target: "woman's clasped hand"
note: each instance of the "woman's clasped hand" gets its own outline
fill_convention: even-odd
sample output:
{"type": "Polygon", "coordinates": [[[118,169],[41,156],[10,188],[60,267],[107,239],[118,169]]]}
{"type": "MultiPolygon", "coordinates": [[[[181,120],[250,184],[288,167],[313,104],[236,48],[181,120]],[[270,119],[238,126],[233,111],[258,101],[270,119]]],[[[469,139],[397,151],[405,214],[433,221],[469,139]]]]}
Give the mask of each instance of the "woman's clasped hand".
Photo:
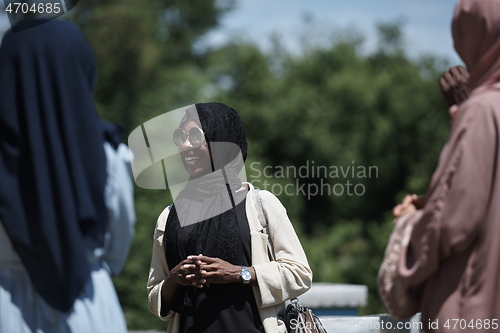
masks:
{"type": "Polygon", "coordinates": [[[191,255],[177,265],[170,273],[175,282],[180,285],[187,286],[193,286],[199,288],[203,288],[203,286],[211,283],[218,284],[236,283],[241,282],[240,273],[241,275],[241,266],[234,265],[219,258],[211,258],[200,254],[198,255],[191,255]]]}
{"type": "Polygon", "coordinates": [[[206,282],[206,279],[202,277],[202,272],[200,268],[202,264],[201,260],[192,259],[195,256],[188,256],[188,258],[182,261],[170,271],[169,276],[176,283],[183,286],[193,286],[201,289],[206,282]]]}

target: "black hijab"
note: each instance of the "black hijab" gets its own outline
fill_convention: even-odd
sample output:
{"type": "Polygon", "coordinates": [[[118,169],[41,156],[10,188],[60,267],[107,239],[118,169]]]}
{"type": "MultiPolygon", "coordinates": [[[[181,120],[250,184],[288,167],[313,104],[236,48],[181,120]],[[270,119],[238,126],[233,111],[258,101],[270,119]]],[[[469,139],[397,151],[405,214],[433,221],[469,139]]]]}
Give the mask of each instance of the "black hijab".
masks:
{"type": "MultiPolygon", "coordinates": [[[[213,172],[222,168],[223,172],[214,172],[196,179],[190,179],[186,187],[176,199],[167,220],[164,244],[168,266],[173,268],[189,255],[202,253],[210,257],[217,257],[236,265],[241,265],[243,258],[243,251],[239,227],[235,209],[235,201],[240,203],[246,194],[246,190],[238,194],[239,199],[230,194],[241,188],[242,182],[237,176],[243,164],[234,162],[240,152],[244,162],[247,154],[247,146],[245,130],[241,119],[234,109],[221,103],[195,103],[196,110],[188,109],[186,115],[181,122],[180,129],[192,119],[198,118],[205,135],[213,164],[213,172]],[[181,226],[178,214],[186,214],[193,209],[200,211],[202,216],[213,216],[209,211],[215,206],[220,206],[221,201],[231,202],[232,207],[223,213],[197,223],[188,227],[181,226]],[[229,149],[218,149],[217,144],[223,142],[233,143],[229,149]],[[189,112],[197,112],[198,117],[191,117],[189,112]],[[182,243],[187,237],[187,247],[182,243]]],[[[200,290],[189,286],[179,287],[176,296],[170,306],[172,310],[181,313],[192,310],[193,299],[200,290]]]]}
{"type": "Polygon", "coordinates": [[[20,22],[20,32],[9,31],[5,36],[0,49],[0,218],[15,249],[20,256],[36,289],[49,304],[62,311],[69,310],[91,272],[87,260],[87,248],[102,247],[106,228],[107,214],[104,201],[104,189],[106,178],[106,163],[100,122],[92,98],[92,90],[95,83],[95,62],[92,49],[79,29],[72,23],[58,19],[24,30],[24,25],[29,26],[39,19],[20,22]]]}

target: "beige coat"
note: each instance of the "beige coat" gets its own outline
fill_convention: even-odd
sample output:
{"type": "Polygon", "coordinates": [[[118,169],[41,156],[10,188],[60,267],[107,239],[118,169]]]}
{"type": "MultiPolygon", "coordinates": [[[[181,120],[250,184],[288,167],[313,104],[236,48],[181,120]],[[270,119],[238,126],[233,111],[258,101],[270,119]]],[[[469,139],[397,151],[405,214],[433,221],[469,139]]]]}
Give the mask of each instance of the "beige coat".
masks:
{"type": "MultiPolygon", "coordinates": [[[[286,332],[285,324],[277,318],[277,314],[283,306],[283,302],[303,294],[311,287],[312,274],[305,254],[298,238],[282,204],[273,194],[267,191],[260,192],[263,210],[268,222],[269,232],[275,252],[276,261],[270,261],[267,250],[267,235],[262,232],[262,227],[258,219],[258,215],[252,195],[253,186],[248,183],[243,183],[250,188],[246,200],[246,211],[250,229],[252,261],[256,274],[258,286],[252,286],[265,332],[269,333],[286,332]]],[[[147,284],[149,309],[162,320],[169,321],[167,333],[174,333],[179,332],[180,314],[170,311],[165,317],[161,316],[161,290],[163,283],[169,272],[164,251],[163,236],[169,210],[168,206],[161,214],[156,225],[149,278],[147,284]]]]}

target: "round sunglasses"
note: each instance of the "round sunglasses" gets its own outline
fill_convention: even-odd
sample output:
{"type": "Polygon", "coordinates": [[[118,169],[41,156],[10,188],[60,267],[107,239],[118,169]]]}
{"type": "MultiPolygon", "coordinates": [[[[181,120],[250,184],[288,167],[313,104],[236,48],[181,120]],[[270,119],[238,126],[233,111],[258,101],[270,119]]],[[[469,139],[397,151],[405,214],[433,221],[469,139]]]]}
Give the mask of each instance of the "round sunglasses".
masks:
{"type": "Polygon", "coordinates": [[[174,143],[178,146],[182,146],[188,137],[190,142],[193,145],[198,145],[202,144],[205,140],[205,133],[198,127],[194,127],[190,129],[188,133],[181,129],[176,129],[173,134],[173,139],[174,143]]]}

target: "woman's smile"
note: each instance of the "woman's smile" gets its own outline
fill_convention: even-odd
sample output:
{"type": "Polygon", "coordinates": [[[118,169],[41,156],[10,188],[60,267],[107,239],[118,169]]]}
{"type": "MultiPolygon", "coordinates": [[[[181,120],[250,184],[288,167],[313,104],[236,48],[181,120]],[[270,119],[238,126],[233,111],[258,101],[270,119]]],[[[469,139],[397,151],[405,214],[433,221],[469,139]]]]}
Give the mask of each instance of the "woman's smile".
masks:
{"type": "Polygon", "coordinates": [[[190,151],[189,154],[183,157],[184,162],[186,165],[193,166],[197,164],[198,162],[202,157],[199,155],[194,155],[193,151],[190,151]]]}
{"type": "MultiPolygon", "coordinates": [[[[189,137],[187,137],[183,144],[179,147],[179,151],[182,160],[187,171],[190,176],[194,177],[198,177],[206,174],[212,172],[211,162],[210,155],[206,142],[200,146],[193,145],[190,141],[189,137]]],[[[189,132],[193,128],[199,126],[193,121],[189,121],[183,129],[185,132],[189,132]]]]}

